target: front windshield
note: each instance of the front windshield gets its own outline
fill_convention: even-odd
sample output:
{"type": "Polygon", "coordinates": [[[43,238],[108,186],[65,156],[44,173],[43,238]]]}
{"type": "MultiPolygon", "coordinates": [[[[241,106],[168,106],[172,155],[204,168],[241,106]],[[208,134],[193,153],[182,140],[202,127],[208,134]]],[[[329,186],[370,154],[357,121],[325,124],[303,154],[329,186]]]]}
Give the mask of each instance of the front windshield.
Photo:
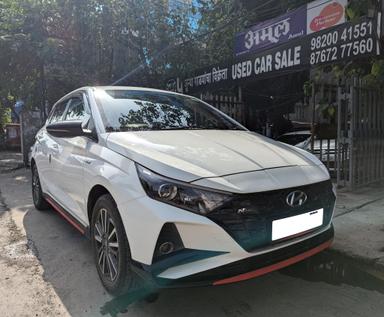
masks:
{"type": "Polygon", "coordinates": [[[235,130],[244,130],[241,126],[195,98],[163,92],[159,92],[134,90],[97,90],[95,94],[101,113],[105,128],[107,132],[134,131],[163,130],[206,129],[235,130]]]}

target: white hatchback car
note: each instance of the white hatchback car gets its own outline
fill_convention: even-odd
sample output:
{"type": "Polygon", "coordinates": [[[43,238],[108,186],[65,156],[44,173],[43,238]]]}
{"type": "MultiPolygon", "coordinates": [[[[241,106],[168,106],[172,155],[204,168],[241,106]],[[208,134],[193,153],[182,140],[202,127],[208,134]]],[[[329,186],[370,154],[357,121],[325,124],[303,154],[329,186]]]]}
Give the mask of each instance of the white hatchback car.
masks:
{"type": "Polygon", "coordinates": [[[121,294],[144,280],[157,288],[188,285],[219,285],[249,279],[281,268],[313,255],[329,247],[333,238],[332,218],[335,202],[335,196],[327,170],[317,158],[303,150],[274,141],[249,131],[231,118],[197,98],[159,90],[121,87],[85,87],[68,94],[55,104],[45,126],[38,132],[32,154],[31,166],[33,175],[32,190],[34,203],[37,209],[45,209],[50,205],[80,232],[91,239],[97,270],[104,286],[111,294],[121,294]]]}

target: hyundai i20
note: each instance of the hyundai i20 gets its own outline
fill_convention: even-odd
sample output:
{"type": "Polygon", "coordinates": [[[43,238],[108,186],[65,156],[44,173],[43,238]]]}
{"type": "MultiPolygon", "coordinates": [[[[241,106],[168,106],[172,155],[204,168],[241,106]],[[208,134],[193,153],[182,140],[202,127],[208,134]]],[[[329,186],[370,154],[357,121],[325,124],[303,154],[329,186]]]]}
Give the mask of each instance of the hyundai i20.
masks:
{"type": "Polygon", "coordinates": [[[332,219],[335,202],[335,196],[328,171],[316,157],[303,150],[271,140],[248,130],[228,116],[197,98],[159,90],[121,87],[85,87],[70,93],[56,102],[44,127],[38,132],[31,159],[33,201],[38,210],[52,207],[80,232],[91,239],[96,267],[103,285],[112,295],[126,292],[142,281],[160,287],[203,285],[221,285],[253,278],[298,262],[329,247],[333,237],[332,219]]]}

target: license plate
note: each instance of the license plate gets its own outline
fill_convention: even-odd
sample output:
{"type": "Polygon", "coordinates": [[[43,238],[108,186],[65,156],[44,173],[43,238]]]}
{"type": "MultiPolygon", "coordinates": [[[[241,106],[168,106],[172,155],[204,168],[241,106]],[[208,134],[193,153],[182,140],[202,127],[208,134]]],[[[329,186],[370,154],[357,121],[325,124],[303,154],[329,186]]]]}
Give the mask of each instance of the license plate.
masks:
{"type": "Polygon", "coordinates": [[[323,224],[323,217],[324,209],[319,209],[307,213],[295,216],[276,220],[272,222],[272,241],[279,240],[291,236],[302,233],[309,230],[319,227],[323,224]]]}

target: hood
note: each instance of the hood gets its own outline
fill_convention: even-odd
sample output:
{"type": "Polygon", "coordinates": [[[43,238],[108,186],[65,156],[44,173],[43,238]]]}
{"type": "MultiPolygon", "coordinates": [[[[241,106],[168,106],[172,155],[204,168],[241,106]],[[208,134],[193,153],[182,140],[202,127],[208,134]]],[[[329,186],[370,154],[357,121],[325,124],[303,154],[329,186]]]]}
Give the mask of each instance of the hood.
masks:
{"type": "Polygon", "coordinates": [[[306,152],[248,131],[218,130],[171,130],[167,131],[114,132],[107,136],[107,146],[112,150],[162,175],[187,182],[191,182],[202,178],[213,177],[292,166],[314,166],[322,164],[315,157],[306,152]]]}

